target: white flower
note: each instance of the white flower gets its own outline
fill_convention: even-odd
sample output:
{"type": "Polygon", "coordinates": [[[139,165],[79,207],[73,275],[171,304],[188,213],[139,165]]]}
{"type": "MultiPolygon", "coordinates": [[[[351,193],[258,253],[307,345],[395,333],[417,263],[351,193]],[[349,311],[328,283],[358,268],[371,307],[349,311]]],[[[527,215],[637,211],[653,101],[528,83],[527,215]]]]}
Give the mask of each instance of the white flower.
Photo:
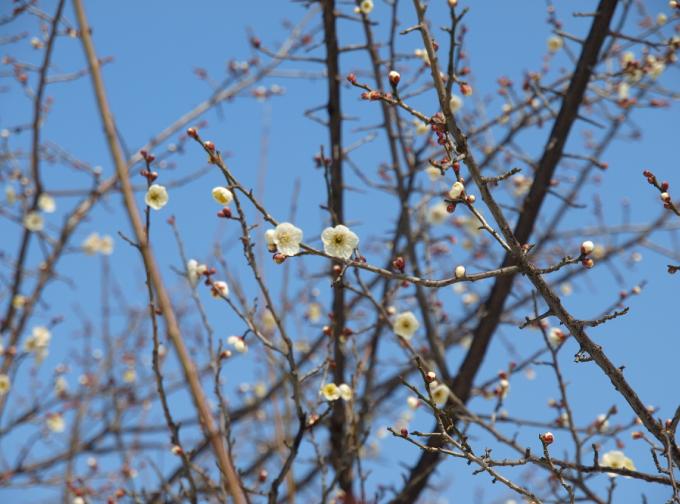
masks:
{"type": "Polygon", "coordinates": [[[29,211],[25,216],[23,220],[24,227],[28,230],[32,232],[37,232],[42,230],[44,226],[44,221],[42,216],[36,211],[29,211]]]}
{"type": "Polygon", "coordinates": [[[52,413],[47,415],[46,424],[50,431],[57,433],[63,432],[65,428],[65,422],[62,413],[52,413]]]}
{"type": "Polygon", "coordinates": [[[426,50],[421,48],[420,49],[416,49],[414,52],[415,56],[420,58],[425,64],[429,66],[430,64],[429,56],[426,50]]]}
{"type": "Polygon", "coordinates": [[[227,206],[231,203],[233,199],[233,195],[231,191],[224,187],[219,186],[212,189],[212,196],[215,201],[219,204],[223,206],[227,206]]]}
{"type": "Polygon", "coordinates": [[[349,401],[352,399],[353,393],[352,389],[351,388],[348,384],[344,383],[338,387],[338,390],[341,398],[345,401],[349,401]]]}
{"type": "Polygon", "coordinates": [[[665,25],[668,19],[667,15],[664,13],[659,13],[657,16],[656,21],[657,25],[661,26],[665,25]]]}
{"type": "Polygon", "coordinates": [[[100,240],[99,245],[99,252],[104,255],[111,255],[113,251],[114,245],[113,238],[109,235],[103,235],[100,240]]]}
{"type": "Polygon", "coordinates": [[[395,319],[393,325],[393,330],[399,337],[409,340],[418,329],[420,325],[414,314],[410,310],[399,314],[395,319]]]}
{"type": "Polygon", "coordinates": [[[227,283],[223,281],[216,281],[212,283],[211,295],[215,298],[226,297],[229,293],[229,289],[227,283]]]}
{"type": "Polygon", "coordinates": [[[8,184],[5,188],[5,195],[8,205],[13,205],[16,201],[16,192],[13,186],[8,184]]]}
{"type": "Polygon", "coordinates": [[[268,251],[271,252],[275,252],[277,249],[276,245],[274,241],[275,234],[275,230],[273,229],[268,229],[270,230],[265,231],[264,236],[268,251]]]}
{"type": "Polygon", "coordinates": [[[200,278],[207,269],[207,266],[204,264],[200,264],[194,259],[190,259],[187,263],[186,267],[187,269],[187,276],[190,284],[193,288],[197,285],[200,278]]]}
{"type": "Polygon", "coordinates": [[[349,259],[359,243],[359,237],[344,225],[338,225],[334,227],[329,227],[324,230],[321,237],[324,247],[324,252],[330,256],[345,259],[349,259]]]}
{"type": "Polygon", "coordinates": [[[449,103],[449,107],[452,114],[454,114],[459,111],[462,107],[463,105],[463,101],[461,97],[455,94],[452,94],[449,103]]]}
{"type": "Polygon", "coordinates": [[[432,182],[435,182],[443,177],[442,171],[438,168],[432,165],[429,165],[425,170],[429,178],[432,182]]]}
{"type": "Polygon", "coordinates": [[[430,128],[428,124],[416,119],[414,122],[415,130],[416,135],[421,135],[425,134],[429,132],[430,128]]]}
{"type": "MultiPolygon", "coordinates": [[[[622,451],[612,450],[602,455],[600,466],[618,469],[627,469],[633,471],[637,470],[632,460],[626,456],[622,451]]],[[[606,473],[611,477],[616,477],[617,473],[606,473]]]]}
{"type": "Polygon", "coordinates": [[[42,351],[45,351],[45,356],[51,338],[51,334],[48,328],[43,326],[37,326],[33,328],[31,335],[26,340],[24,344],[24,349],[28,352],[34,352],[36,355],[36,359],[38,359],[38,355],[40,355],[42,351]]]}
{"type": "Polygon", "coordinates": [[[407,399],[407,404],[410,409],[414,410],[418,408],[420,404],[420,400],[418,397],[414,396],[409,396],[407,399]]]}
{"type": "Polygon", "coordinates": [[[65,377],[63,376],[58,376],[55,381],[54,386],[54,390],[56,395],[61,395],[65,394],[68,390],[68,383],[65,377]]]}
{"type": "Polygon", "coordinates": [[[447,209],[447,204],[443,202],[439,202],[429,208],[427,213],[426,220],[432,225],[437,225],[442,223],[446,221],[449,216],[447,209]]]}
{"type": "Polygon", "coordinates": [[[43,192],[38,198],[37,205],[43,212],[48,213],[53,213],[56,209],[56,204],[54,199],[49,195],[43,192]]]}
{"type": "Polygon", "coordinates": [[[340,390],[338,386],[334,383],[328,383],[321,386],[320,393],[326,401],[333,401],[338,400],[341,396],[340,390]]]}
{"type": "Polygon", "coordinates": [[[11,387],[11,381],[8,375],[6,374],[0,374],[0,396],[2,396],[8,393],[11,387]]]}
{"type": "Polygon", "coordinates": [[[452,185],[452,186],[448,194],[451,199],[455,200],[459,199],[465,190],[464,184],[458,181],[452,185]]]}
{"type": "Polygon", "coordinates": [[[360,3],[359,7],[360,11],[364,14],[367,15],[371,13],[374,7],[374,4],[372,0],[364,0],[360,3]]]}
{"type": "Polygon", "coordinates": [[[131,367],[129,367],[124,371],[123,376],[122,378],[125,383],[131,384],[136,382],[137,376],[135,369],[131,367]]]}
{"type": "Polygon", "coordinates": [[[566,340],[566,336],[562,330],[558,328],[554,327],[549,329],[548,334],[548,338],[550,345],[554,348],[558,347],[566,340]]]}
{"type": "Polygon", "coordinates": [[[25,305],[27,301],[26,297],[20,294],[18,294],[13,297],[12,302],[12,306],[17,310],[18,310],[22,309],[25,305]]]}
{"type": "Polygon", "coordinates": [[[308,307],[306,314],[307,318],[310,322],[315,323],[319,321],[322,315],[322,308],[320,304],[315,302],[311,302],[308,307]]]}
{"type": "Polygon", "coordinates": [[[293,256],[300,252],[300,243],[303,237],[303,231],[292,224],[287,222],[282,223],[278,224],[274,230],[273,241],[277,248],[278,252],[286,256],[293,256]]]}
{"type": "Polygon", "coordinates": [[[228,344],[234,347],[235,350],[240,353],[245,353],[247,350],[247,345],[242,337],[236,336],[230,336],[227,340],[228,344]]]}
{"type": "Polygon", "coordinates": [[[86,238],[82,243],[81,246],[86,255],[93,255],[99,251],[100,245],[100,238],[99,234],[95,232],[90,234],[86,238]]]}
{"type": "Polygon", "coordinates": [[[462,278],[465,276],[466,270],[464,266],[460,265],[456,267],[455,272],[455,277],[458,279],[462,278]]]}
{"type": "Polygon", "coordinates": [[[430,382],[430,392],[432,396],[433,401],[438,405],[442,405],[446,403],[451,393],[449,387],[443,383],[439,383],[436,381],[430,382]]]}
{"type": "Polygon", "coordinates": [[[553,36],[548,39],[547,44],[549,52],[554,53],[561,49],[564,45],[564,41],[562,37],[557,36],[553,36]]]}
{"type": "Polygon", "coordinates": [[[149,188],[145,196],[145,201],[146,205],[147,205],[155,210],[159,210],[167,204],[169,197],[166,189],[164,186],[157,184],[152,184],[149,188]]]}

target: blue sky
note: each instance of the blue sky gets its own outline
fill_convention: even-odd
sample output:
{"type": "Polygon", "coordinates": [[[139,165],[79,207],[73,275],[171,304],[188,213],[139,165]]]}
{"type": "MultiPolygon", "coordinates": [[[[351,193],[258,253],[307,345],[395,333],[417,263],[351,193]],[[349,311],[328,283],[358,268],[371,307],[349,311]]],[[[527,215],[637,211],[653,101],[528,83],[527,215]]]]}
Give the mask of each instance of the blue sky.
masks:
{"type": "MultiPolygon", "coordinates": [[[[301,4],[281,1],[213,2],[154,1],[88,2],[87,7],[99,56],[115,58],[103,68],[108,96],[121,135],[131,152],[210,95],[210,84],[196,77],[196,68],[204,69],[214,83],[223,80],[227,61],[252,58],[247,31],[251,28],[269,49],[277,48],[286,36],[283,20],[298,23],[307,11],[301,4]]],[[[285,94],[260,103],[245,93],[204,116],[209,124],[200,132],[227,154],[230,166],[245,186],[256,187],[263,161],[267,169],[263,197],[269,211],[280,220],[288,219],[295,187],[299,182],[296,224],[304,229],[307,242],[318,245],[318,235],[328,221],[319,206],[326,199],[320,174],[312,159],[327,142],[326,130],[303,115],[304,110],[326,103],[326,84],[319,65],[288,63],[261,84],[284,86],[285,94]],[[270,130],[265,160],[261,156],[263,125],[270,130]],[[310,80],[289,77],[295,69],[315,73],[310,80]]],[[[597,268],[574,282],[574,292],[565,303],[580,318],[592,318],[617,299],[619,291],[647,281],[643,294],[630,300],[631,313],[591,332],[615,363],[626,366],[626,376],[647,402],[661,408],[660,417],[672,416],[678,395],[671,393],[680,346],[676,319],[678,277],[665,274],[667,259],[643,248],[636,248],[644,260],[635,264],[619,261],[621,284],[607,267],[597,268]]],[[[632,117],[643,133],[640,141],[616,140],[603,157],[610,168],[579,198],[588,208],[573,213],[563,224],[564,230],[598,224],[592,209],[599,197],[607,224],[622,222],[621,201],[629,201],[632,222],[647,223],[661,211],[657,193],[644,182],[641,171],[650,168],[663,178],[680,185],[677,169],[678,108],[638,111],[632,117]]],[[[493,1],[471,3],[466,44],[473,70],[476,99],[487,97],[490,114],[502,105],[495,93],[497,77],[504,75],[519,83],[525,72],[541,69],[549,34],[544,3],[493,1]]],[[[94,323],[93,347],[100,346],[100,258],[84,256],[76,247],[92,231],[116,236],[118,232],[131,233],[115,193],[82,225],[59,271],[75,282],[54,282],[44,295],[49,308],[38,310],[34,326],[60,313],[67,318],[55,329],[51,354],[36,375],[49,388],[52,370],[60,362],[73,360],[72,349],[84,342],[83,319],[94,323]]],[[[210,262],[215,243],[223,250],[231,273],[250,297],[257,292],[242,259],[235,223],[217,221],[209,190],[223,180],[213,172],[171,193],[169,205],[154,215],[153,244],[178,306],[189,306],[187,288],[171,268],[182,267],[166,218],[175,214],[189,256],[210,262]]],[[[93,166],[101,166],[105,178],[113,173],[88,78],[49,86],[47,95],[55,100],[42,136],[93,166]]],[[[620,412],[612,423],[628,423],[632,414],[594,364],[574,364],[575,343],[570,340],[560,354],[578,424],[586,424],[616,403],[620,412]]],[[[372,190],[347,194],[347,221],[364,240],[390,231],[397,208],[395,202],[372,190]]],[[[553,375],[537,365],[535,380],[514,376],[506,410],[539,420],[552,420],[555,414],[545,405],[556,393],[553,375]]],[[[485,503],[510,496],[500,485],[490,485],[487,476],[472,477],[470,468],[457,460],[443,463],[436,481],[453,483],[442,494],[442,502],[472,502],[481,494],[485,503]]],[[[503,326],[479,375],[482,382],[508,365],[510,344],[524,356],[542,344],[538,333],[503,326]]],[[[134,305],[143,310],[144,290],[141,263],[135,250],[118,238],[111,261],[113,276],[134,305]]],[[[419,455],[400,439],[371,437],[380,444],[381,458],[368,464],[373,472],[368,487],[399,482],[399,461],[410,463],[419,455]]],[[[358,91],[344,86],[342,97],[346,113],[359,119],[345,123],[345,144],[366,138],[356,127],[377,124],[378,105],[360,101],[358,91]]],[[[253,351],[228,363],[225,388],[236,405],[242,398],[234,392],[241,382],[266,379],[264,361],[253,351]]],[[[0,95],[0,129],[29,121],[32,105],[13,80],[3,79],[8,89],[0,95]]],[[[190,143],[159,173],[164,184],[205,167],[205,153],[190,143]]],[[[56,46],[56,72],[71,72],[85,67],[79,40],[60,37],[56,46]]],[[[57,163],[44,163],[46,186],[53,191],[74,187],[89,188],[87,179],[57,163]]],[[[382,137],[356,150],[351,159],[372,178],[388,156],[382,137]]],[[[566,30],[580,37],[588,31],[588,19],[571,17],[571,9],[593,10],[595,2],[561,2],[555,3],[566,30]]],[[[243,331],[234,317],[202,292],[213,325],[221,338],[243,331]]],[[[646,446],[622,434],[626,449],[641,470],[654,471],[646,446]]],[[[38,64],[42,53],[31,48],[27,40],[0,47],[1,53],[38,64]]],[[[17,225],[1,220],[2,251],[14,255],[20,233],[17,225]]],[[[534,157],[539,156],[549,130],[545,127],[522,137],[522,147],[534,157]]],[[[348,53],[340,63],[343,74],[368,68],[365,54],[348,53]]],[[[449,289],[439,295],[453,319],[464,313],[458,296],[449,289]]],[[[38,35],[36,19],[27,16],[2,31],[38,35]]],[[[341,44],[356,43],[363,35],[354,23],[340,22],[341,44]]],[[[405,408],[403,401],[381,411],[376,427],[394,422],[405,408]]],[[[379,39],[386,31],[387,5],[378,0],[373,14],[379,39]]],[[[30,365],[24,364],[15,385],[28,395],[36,390],[29,380],[30,365]]],[[[433,94],[414,99],[414,105],[428,115],[438,110],[433,94]]],[[[301,325],[299,316],[291,323],[300,339],[313,339],[319,327],[301,325]]],[[[47,222],[57,224],[77,200],[60,196],[57,213],[47,222]]],[[[267,261],[266,276],[278,293],[284,271],[267,261]]],[[[414,32],[398,40],[405,55],[423,45],[414,32]]],[[[620,495],[639,495],[643,487],[636,482],[619,478],[620,495]]],[[[443,17],[443,2],[433,2],[429,13],[437,35],[443,17]]],[[[583,150],[583,125],[572,131],[567,151],[583,150]]],[[[564,51],[550,64],[553,78],[570,66],[564,51]]],[[[678,89],[678,69],[669,69],[660,80],[668,89],[678,89]]],[[[665,488],[650,486],[643,488],[651,503],[669,496],[665,488]]],[[[539,451],[535,430],[526,429],[518,439],[539,451]]],[[[193,412],[185,397],[174,400],[179,418],[193,412]]],[[[644,2],[651,15],[668,10],[667,1],[644,2]]],[[[416,23],[409,1],[401,14],[403,28],[416,23]]],[[[411,427],[428,430],[431,420],[419,411],[411,427]]],[[[313,258],[303,260],[307,271],[321,271],[326,262],[313,258]]],[[[0,447],[8,458],[21,439],[5,439],[0,447]]],[[[653,241],[668,248],[676,245],[668,234],[658,232],[653,241]]],[[[27,133],[10,137],[12,148],[29,146],[27,133]]],[[[385,361],[403,362],[403,355],[388,346],[385,361]]],[[[56,437],[38,450],[43,454],[66,442],[56,437]]],[[[33,489],[28,500],[40,503],[49,490],[33,489]]],[[[570,449],[569,440],[557,437],[555,454],[570,449]]],[[[369,261],[382,265],[386,256],[365,251],[369,261]]],[[[319,299],[328,300],[329,286],[321,280],[319,299]]],[[[448,355],[453,365],[464,355],[458,347],[448,355]]],[[[471,405],[488,411],[493,405],[478,399],[471,405]]],[[[40,262],[40,249],[31,250],[31,264],[40,262]]],[[[123,319],[116,313],[113,329],[121,331],[123,319]]],[[[166,454],[163,468],[173,467],[174,459],[166,454]]],[[[481,296],[490,284],[472,286],[481,296]]],[[[294,282],[294,292],[305,292],[305,285],[294,282]]],[[[163,144],[177,143],[182,131],[163,144]]],[[[289,265],[291,274],[298,272],[298,263],[289,265]]],[[[77,377],[75,370],[69,377],[74,387],[77,377]]],[[[358,178],[350,176],[350,184],[359,186],[358,178]]],[[[128,351],[141,351],[128,341],[128,351]]],[[[51,13],[54,1],[42,6],[51,13]]],[[[401,73],[407,77],[410,61],[401,73]]],[[[617,239],[603,238],[610,245],[617,239]]]]}

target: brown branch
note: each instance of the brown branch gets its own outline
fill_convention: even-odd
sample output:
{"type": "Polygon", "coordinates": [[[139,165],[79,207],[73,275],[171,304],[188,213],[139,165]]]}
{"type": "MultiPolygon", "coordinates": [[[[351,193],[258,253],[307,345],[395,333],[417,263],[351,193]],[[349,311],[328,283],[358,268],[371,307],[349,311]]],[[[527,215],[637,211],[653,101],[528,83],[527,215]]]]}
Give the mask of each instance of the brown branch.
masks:
{"type": "Polygon", "coordinates": [[[74,7],[79,24],[82,44],[86,55],[98,106],[105,132],[106,138],[123,194],[124,202],[144,263],[157,294],[160,309],[166,324],[167,337],[173,344],[176,350],[200,418],[205,436],[210,440],[222,473],[226,479],[227,487],[234,501],[239,504],[246,502],[239,480],[224,445],[219,432],[216,427],[196,370],[183,340],[171,302],[164,285],[161,275],[150,247],[146,242],[144,228],[137,209],[124,156],[118,141],[113,117],[110,111],[98,60],[93,43],[90,29],[81,0],[74,0],[74,7]]]}

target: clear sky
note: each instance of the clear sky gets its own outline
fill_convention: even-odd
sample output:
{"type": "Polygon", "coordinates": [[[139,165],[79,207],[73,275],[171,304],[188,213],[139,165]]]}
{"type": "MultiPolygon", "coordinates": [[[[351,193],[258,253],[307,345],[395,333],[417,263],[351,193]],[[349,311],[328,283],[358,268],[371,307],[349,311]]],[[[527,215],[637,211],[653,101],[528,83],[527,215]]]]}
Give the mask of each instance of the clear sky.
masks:
{"type": "MultiPolygon", "coordinates": [[[[273,51],[287,37],[289,23],[299,24],[308,10],[302,3],[277,0],[177,2],[120,0],[115,2],[86,2],[98,55],[112,58],[103,71],[110,102],[121,136],[130,154],[211,94],[211,86],[224,80],[229,62],[249,60],[254,54],[247,40],[250,29],[273,51]],[[204,70],[209,78],[202,81],[197,74],[204,70]]],[[[229,164],[244,185],[255,188],[277,220],[287,220],[298,183],[296,224],[305,231],[305,240],[315,245],[327,219],[319,206],[326,201],[322,178],[312,161],[322,145],[328,149],[326,129],[303,115],[305,110],[326,104],[326,82],[319,64],[289,62],[257,85],[283,87],[283,94],[261,102],[251,96],[250,89],[202,117],[208,124],[200,132],[227,154],[229,164]]],[[[629,299],[630,314],[591,332],[646,402],[660,408],[659,417],[671,417],[678,403],[676,366],[680,349],[678,314],[678,276],[666,275],[665,264],[673,262],[647,248],[637,246],[613,267],[604,266],[579,277],[565,303],[579,318],[593,318],[618,299],[618,293],[646,281],[642,295],[629,299]]],[[[50,355],[34,375],[26,362],[16,377],[16,385],[26,398],[50,387],[53,368],[63,361],[75,368],[68,379],[75,388],[79,369],[73,350],[89,340],[93,348],[101,348],[101,259],[82,255],[77,246],[93,230],[116,237],[111,263],[113,277],[134,307],[144,309],[143,271],[137,252],[118,237],[118,232],[131,234],[117,194],[113,194],[82,225],[60,269],[63,279],[50,285],[33,326],[62,314],[66,319],[54,329],[50,355]]],[[[641,170],[649,169],[680,186],[677,155],[678,105],[668,109],[635,111],[632,122],[643,133],[637,142],[624,137],[614,142],[602,158],[610,165],[578,200],[585,205],[562,224],[565,230],[600,224],[594,209],[601,203],[605,223],[615,226],[624,220],[623,203],[630,205],[630,222],[645,224],[661,212],[658,194],[645,183],[641,170]]],[[[495,79],[504,75],[519,83],[525,72],[542,68],[549,32],[544,1],[490,1],[469,3],[467,46],[476,94],[465,102],[464,111],[484,105],[492,115],[501,108],[495,79]]],[[[243,261],[235,222],[217,221],[209,189],[223,181],[215,171],[170,192],[170,203],[153,217],[153,245],[178,306],[190,310],[187,288],[175,272],[181,265],[167,217],[175,215],[189,256],[211,263],[215,244],[223,250],[229,270],[250,297],[256,289],[243,261]]],[[[42,137],[110,176],[114,171],[105,143],[89,79],[49,85],[47,94],[53,101],[42,137]]],[[[615,404],[620,411],[611,424],[628,424],[633,414],[595,364],[574,364],[575,342],[569,341],[560,353],[578,425],[586,425],[615,404]]],[[[371,263],[382,264],[386,257],[381,249],[372,254],[369,236],[383,236],[391,230],[397,208],[393,200],[362,187],[358,177],[349,175],[349,184],[360,189],[347,194],[347,220],[367,244],[363,252],[371,263]]],[[[379,436],[378,426],[394,425],[405,408],[404,393],[379,412],[369,443],[380,447],[379,457],[367,463],[372,472],[367,488],[399,483],[403,463],[411,464],[420,454],[403,440],[379,436]]],[[[441,464],[435,483],[447,483],[438,503],[500,502],[511,494],[458,460],[441,464]]],[[[553,375],[544,367],[534,366],[535,377],[515,376],[505,408],[510,414],[548,421],[555,418],[546,401],[557,394],[553,375]]],[[[480,375],[482,382],[520,356],[541,346],[539,334],[507,325],[499,331],[480,375]]],[[[378,105],[360,101],[359,92],[344,85],[342,99],[348,119],[344,129],[346,146],[368,138],[360,128],[378,123],[378,105]]],[[[232,360],[225,371],[225,387],[234,406],[245,399],[235,391],[241,383],[267,379],[259,348],[232,360]]],[[[14,79],[2,77],[0,97],[0,129],[30,122],[33,107],[14,79]]],[[[27,16],[0,28],[0,37],[27,31],[29,37],[0,47],[0,55],[39,64],[42,53],[30,47],[29,38],[39,35],[35,17],[27,16]]],[[[168,184],[205,167],[205,154],[189,142],[160,169],[160,182],[168,184]]],[[[46,187],[56,194],[65,189],[89,189],[89,180],[58,161],[44,163],[46,187]]],[[[79,40],[61,36],[57,41],[54,74],[75,72],[86,66],[79,40]]],[[[382,135],[360,146],[351,156],[359,170],[373,177],[388,155],[382,135]]],[[[554,2],[567,31],[581,37],[588,31],[589,18],[573,18],[571,10],[592,11],[595,1],[554,2]]],[[[619,502],[637,502],[643,489],[652,503],[668,497],[668,489],[619,478],[619,502]]],[[[243,330],[234,317],[202,293],[213,325],[221,339],[243,330]]],[[[655,472],[646,444],[632,441],[627,431],[620,439],[640,470],[655,472]]],[[[1,219],[0,232],[3,261],[15,256],[20,233],[17,224],[1,219]]],[[[47,488],[0,492],[0,497],[46,503],[54,494],[47,488]]],[[[523,137],[521,146],[534,158],[539,156],[549,130],[545,127],[523,137]]],[[[341,59],[342,74],[369,69],[364,52],[349,52],[341,59]]],[[[78,199],[67,195],[57,196],[58,211],[48,218],[48,227],[59,224],[78,199]]],[[[341,45],[363,42],[358,24],[340,21],[341,45]]],[[[464,313],[459,296],[449,289],[440,295],[453,319],[464,313]]],[[[372,15],[379,35],[386,33],[387,5],[379,0],[372,15]]],[[[570,63],[567,51],[561,51],[551,62],[550,76],[559,76],[570,63]]],[[[423,45],[415,33],[399,38],[401,52],[408,55],[423,45]]],[[[413,104],[428,115],[438,110],[433,93],[418,97],[413,104]]],[[[283,269],[267,262],[266,275],[278,293],[283,277],[283,269]]],[[[17,444],[25,439],[0,439],[2,457],[13,461],[17,444]]],[[[659,79],[667,89],[677,90],[680,83],[677,68],[671,68],[659,79]]],[[[437,32],[444,15],[444,1],[433,1],[429,15],[437,32]]],[[[6,139],[13,149],[29,147],[31,137],[26,131],[6,139]]],[[[312,340],[320,328],[300,325],[291,321],[300,340],[312,340]]],[[[583,150],[583,125],[573,132],[566,151],[583,150]]],[[[652,238],[655,244],[677,250],[673,233],[658,233],[652,238]]],[[[664,0],[642,2],[651,16],[670,10],[664,0]]],[[[53,436],[35,452],[44,454],[64,446],[66,441],[53,436]]],[[[404,28],[416,23],[410,2],[403,2],[401,20],[404,28]]],[[[186,417],[194,411],[186,398],[176,398],[177,417],[186,417]]],[[[419,411],[409,427],[429,430],[430,417],[419,411]]],[[[535,430],[526,429],[518,439],[539,451],[535,430]]],[[[307,272],[323,270],[326,262],[313,258],[303,260],[307,272]]],[[[557,454],[571,447],[565,431],[553,446],[557,454]]],[[[388,346],[384,361],[403,362],[403,355],[388,346]]],[[[330,299],[326,280],[316,284],[321,302],[330,299]]],[[[624,240],[620,237],[601,237],[587,237],[611,246],[624,240]]],[[[182,129],[154,153],[179,144],[182,129]]],[[[116,311],[112,323],[113,331],[123,331],[123,317],[116,311]]],[[[152,352],[149,342],[138,359],[140,370],[152,352]]],[[[37,247],[31,250],[30,263],[35,267],[43,254],[37,247]]],[[[477,399],[471,405],[488,412],[494,404],[477,399]]],[[[448,355],[455,366],[464,350],[456,348],[448,355]]],[[[40,2],[40,8],[52,13],[57,2],[40,2]]],[[[481,283],[471,288],[482,296],[490,284],[481,283]]],[[[162,469],[174,468],[174,459],[168,453],[162,469]]],[[[149,468],[140,474],[140,485],[153,475],[149,468]]],[[[11,9],[10,1],[0,5],[0,17],[11,9]]],[[[123,347],[132,352],[141,351],[130,341],[123,347]]],[[[408,77],[411,61],[404,63],[403,78],[408,77]]],[[[566,42],[573,55],[578,53],[578,45],[566,42]]],[[[300,271],[297,263],[289,266],[291,275],[300,271]]],[[[295,294],[305,286],[293,280],[295,294]]],[[[307,26],[318,27],[318,14],[307,26]]],[[[8,267],[4,264],[2,282],[6,282],[8,267]]],[[[74,21],[69,1],[66,16],[74,21]]],[[[205,350],[193,342],[196,353],[205,350]]],[[[18,398],[13,407],[23,410],[18,398]]],[[[151,380],[147,370],[138,373],[151,380]]],[[[126,366],[115,364],[121,374],[126,366]]]]}

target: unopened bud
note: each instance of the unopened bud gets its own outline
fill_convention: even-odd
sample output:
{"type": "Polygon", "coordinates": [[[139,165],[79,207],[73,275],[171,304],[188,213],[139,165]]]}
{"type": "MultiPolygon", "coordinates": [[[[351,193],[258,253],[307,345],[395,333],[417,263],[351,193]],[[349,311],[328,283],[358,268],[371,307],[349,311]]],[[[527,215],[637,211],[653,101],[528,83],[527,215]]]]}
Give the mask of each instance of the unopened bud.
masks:
{"type": "Polygon", "coordinates": [[[391,84],[395,87],[397,86],[400,80],[400,75],[397,71],[393,70],[389,72],[388,77],[391,84]]]}
{"type": "Polygon", "coordinates": [[[554,442],[554,436],[552,432],[546,432],[544,433],[539,435],[539,438],[544,445],[548,445],[554,442]]]}

